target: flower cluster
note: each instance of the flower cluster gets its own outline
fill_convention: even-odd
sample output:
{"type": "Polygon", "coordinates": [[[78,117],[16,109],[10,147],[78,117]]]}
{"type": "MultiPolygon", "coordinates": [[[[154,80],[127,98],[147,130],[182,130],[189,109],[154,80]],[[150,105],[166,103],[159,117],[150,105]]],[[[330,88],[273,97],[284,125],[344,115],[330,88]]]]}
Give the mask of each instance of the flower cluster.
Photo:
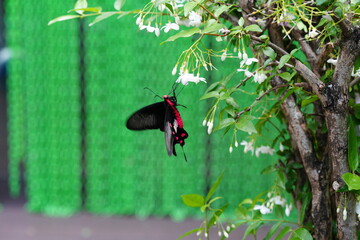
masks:
{"type": "MultiPolygon", "coordinates": [[[[280,196],[276,196],[272,197],[261,205],[255,205],[253,209],[255,210],[259,210],[261,214],[265,215],[268,214],[272,213],[273,210],[275,205],[278,205],[282,207],[285,207],[285,214],[286,216],[290,216],[290,213],[292,209],[292,204],[287,204],[287,203],[286,199],[280,196]]],[[[271,194],[268,195],[271,196],[271,194]]]]}
{"type": "MultiPolygon", "coordinates": [[[[251,152],[253,155],[255,151],[256,158],[257,157],[259,157],[261,152],[261,154],[266,154],[273,155],[275,151],[275,149],[274,149],[269,146],[263,146],[263,145],[255,149],[254,146],[254,140],[248,142],[244,140],[239,144],[244,146],[244,153],[249,152],[251,152]]],[[[284,147],[281,144],[282,148],[284,147]]]]}
{"type": "Polygon", "coordinates": [[[145,29],[149,32],[154,32],[156,36],[160,36],[161,30],[167,33],[172,30],[179,30],[181,25],[189,27],[193,26],[197,27],[201,25],[202,21],[201,13],[194,11],[189,12],[186,16],[180,16],[180,10],[184,5],[185,0],[178,0],[166,1],[166,5],[163,1],[152,0],[149,4],[146,5],[136,20],[136,23],[141,31],[145,29]],[[155,18],[151,17],[150,18],[146,18],[149,12],[156,15],[162,16],[163,14],[169,16],[168,21],[163,27],[158,27],[162,25],[162,18],[160,17],[155,18]],[[151,23],[156,20],[155,24],[151,23]]]}

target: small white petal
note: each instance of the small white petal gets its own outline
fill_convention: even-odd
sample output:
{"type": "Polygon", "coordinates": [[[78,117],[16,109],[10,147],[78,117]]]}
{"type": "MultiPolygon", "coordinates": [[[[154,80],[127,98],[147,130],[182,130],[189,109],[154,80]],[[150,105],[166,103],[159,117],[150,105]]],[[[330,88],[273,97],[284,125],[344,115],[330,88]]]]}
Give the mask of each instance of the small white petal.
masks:
{"type": "Polygon", "coordinates": [[[327,63],[333,64],[335,67],[337,63],[337,59],[329,59],[328,58],[327,63]]]}
{"type": "Polygon", "coordinates": [[[225,61],[225,60],[227,56],[227,51],[225,50],[221,56],[221,61],[225,61]]]}
{"type": "Polygon", "coordinates": [[[346,221],[347,217],[347,210],[348,209],[344,208],[343,213],[343,220],[346,221]]]}
{"type": "Polygon", "coordinates": [[[177,65],[173,68],[172,73],[172,75],[175,75],[177,71],[177,65]]]}
{"type": "Polygon", "coordinates": [[[213,127],[213,122],[208,122],[208,134],[211,134],[213,127]]]}
{"type": "Polygon", "coordinates": [[[142,23],[142,19],[141,14],[136,20],[136,24],[139,25],[140,25],[141,21],[142,23]]]}

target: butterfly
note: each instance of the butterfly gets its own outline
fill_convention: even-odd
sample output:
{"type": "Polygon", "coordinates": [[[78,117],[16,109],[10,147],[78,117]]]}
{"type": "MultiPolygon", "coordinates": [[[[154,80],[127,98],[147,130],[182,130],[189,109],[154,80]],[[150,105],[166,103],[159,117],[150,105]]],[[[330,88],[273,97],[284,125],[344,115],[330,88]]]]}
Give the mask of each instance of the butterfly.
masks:
{"type": "MultiPolygon", "coordinates": [[[[177,156],[175,148],[175,144],[179,144],[182,148],[185,144],[185,139],[188,138],[188,134],[184,128],[183,120],[177,108],[178,104],[175,95],[173,96],[163,95],[163,101],[152,104],[144,107],[140,109],[131,115],[127,121],[126,126],[128,129],[133,130],[159,129],[164,132],[166,148],[169,156],[177,156]]],[[[184,154],[185,160],[187,161],[185,153],[184,154]]]]}

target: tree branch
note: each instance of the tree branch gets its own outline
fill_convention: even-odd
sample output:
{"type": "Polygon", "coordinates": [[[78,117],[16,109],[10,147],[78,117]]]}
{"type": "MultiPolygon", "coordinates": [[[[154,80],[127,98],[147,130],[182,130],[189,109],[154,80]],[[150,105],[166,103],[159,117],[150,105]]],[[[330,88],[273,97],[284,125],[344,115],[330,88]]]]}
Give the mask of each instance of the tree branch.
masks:
{"type": "MultiPolygon", "coordinates": [[[[293,38],[297,41],[298,41],[301,47],[301,48],[307,57],[308,60],[314,70],[315,70],[315,67],[317,60],[317,56],[310,45],[309,44],[303,37],[299,29],[295,28],[293,28],[293,29],[290,33],[293,38]]],[[[315,73],[315,74],[319,76],[318,72],[316,70],[315,73]]]]}

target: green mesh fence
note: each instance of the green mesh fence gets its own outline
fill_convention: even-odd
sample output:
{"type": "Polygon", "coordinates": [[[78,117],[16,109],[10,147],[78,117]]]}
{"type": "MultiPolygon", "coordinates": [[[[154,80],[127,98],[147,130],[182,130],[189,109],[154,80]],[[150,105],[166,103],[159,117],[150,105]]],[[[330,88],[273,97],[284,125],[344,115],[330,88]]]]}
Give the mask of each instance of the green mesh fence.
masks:
{"type": "MultiPolygon", "coordinates": [[[[178,157],[167,157],[163,133],[159,131],[130,131],[125,128],[126,118],[140,107],[162,100],[154,98],[154,94],[143,88],[148,87],[160,95],[169,94],[176,77],[169,75],[180,53],[191,42],[185,40],[158,45],[170,35],[163,34],[158,38],[149,33],[138,30],[133,16],[124,17],[120,20],[112,18],[88,28],[88,22],[70,21],[47,26],[49,20],[64,13],[68,9],[72,8],[75,1],[52,2],[40,1],[37,8],[31,7],[30,3],[7,0],[7,16],[8,44],[19,55],[10,63],[9,96],[9,131],[11,188],[14,194],[19,192],[19,163],[24,160],[28,209],[54,215],[67,215],[83,208],[96,214],[126,214],[141,217],[170,215],[174,220],[199,214],[198,210],[183,206],[180,194],[204,193],[210,183],[225,169],[225,177],[218,193],[228,201],[234,203],[265,190],[271,181],[258,178],[259,169],[268,164],[269,159],[256,159],[242,153],[242,148],[236,149],[233,154],[228,153],[229,136],[222,138],[222,133],[216,133],[210,138],[202,124],[209,102],[198,100],[206,88],[205,84],[185,88],[178,97],[178,102],[188,108],[179,107],[189,136],[184,147],[189,162],[183,160],[181,147],[177,148],[178,157]],[[79,34],[80,24],[84,24],[83,33],[79,34]],[[80,66],[83,57],[84,66],[80,66]]],[[[208,79],[217,80],[237,67],[237,63],[223,62],[219,71],[208,73],[208,79]]],[[[141,7],[144,2],[127,1],[125,8],[132,9],[141,7]]],[[[101,5],[106,9],[111,9],[114,2],[92,1],[92,5],[101,5]]]]}
{"type": "Polygon", "coordinates": [[[70,22],[47,28],[47,21],[64,10],[72,7],[71,2],[60,2],[38,1],[35,8],[31,2],[7,1],[7,15],[8,43],[15,52],[16,57],[10,64],[10,74],[8,86],[9,92],[9,134],[11,187],[13,193],[19,193],[19,186],[15,179],[19,176],[18,164],[20,160],[24,160],[25,167],[26,187],[29,210],[43,212],[47,214],[65,215],[73,212],[81,207],[81,169],[80,162],[81,152],[79,147],[81,142],[80,127],[79,81],[78,28],[76,22],[70,22]]]}

